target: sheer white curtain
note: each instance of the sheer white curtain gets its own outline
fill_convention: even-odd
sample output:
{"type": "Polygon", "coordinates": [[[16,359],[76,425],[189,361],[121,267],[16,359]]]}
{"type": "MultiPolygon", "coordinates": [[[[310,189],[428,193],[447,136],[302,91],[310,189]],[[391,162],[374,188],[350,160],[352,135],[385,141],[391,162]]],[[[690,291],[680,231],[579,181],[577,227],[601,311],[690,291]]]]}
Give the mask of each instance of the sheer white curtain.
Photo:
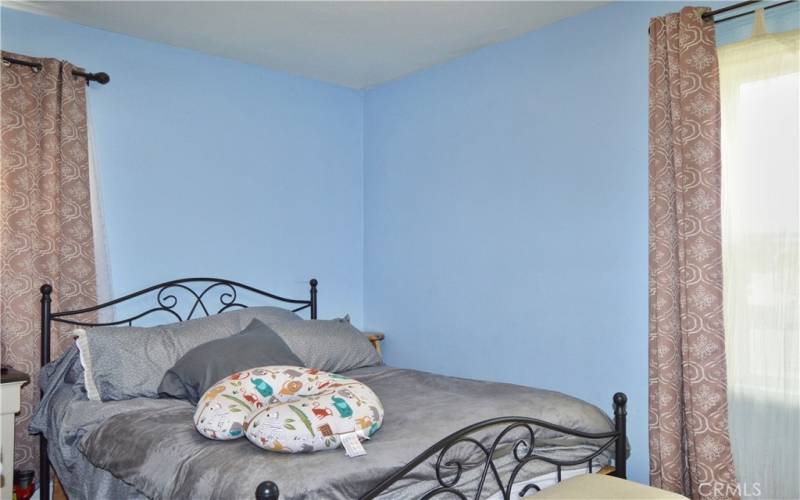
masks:
{"type": "Polygon", "coordinates": [[[766,34],[762,11],[756,14],[753,37],[745,41],[720,47],[719,54],[722,127],[722,224],[724,307],[727,352],[730,432],[738,478],[743,497],[778,498],[800,498],[800,459],[800,371],[798,362],[800,350],[800,282],[798,233],[800,204],[798,197],[800,158],[798,151],[800,92],[800,30],[778,34],[766,34]]]}
{"type": "MultiPolygon", "coordinates": [[[[87,99],[87,131],[89,156],[90,188],[94,250],[95,255],[97,302],[102,303],[112,299],[111,278],[111,271],[106,234],[106,230],[100,185],[100,174],[97,163],[94,134],[90,104],[87,99]]],[[[114,307],[98,310],[98,321],[114,321],[114,307]]]]}

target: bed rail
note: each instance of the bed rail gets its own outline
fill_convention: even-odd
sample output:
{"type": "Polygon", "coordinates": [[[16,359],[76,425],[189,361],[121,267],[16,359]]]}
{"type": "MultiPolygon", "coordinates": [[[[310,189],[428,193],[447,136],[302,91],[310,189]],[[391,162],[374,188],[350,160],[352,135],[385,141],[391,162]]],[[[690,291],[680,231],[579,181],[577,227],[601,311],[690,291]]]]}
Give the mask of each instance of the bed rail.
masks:
{"type": "MultiPolygon", "coordinates": [[[[448,452],[460,444],[470,446],[483,455],[483,462],[470,468],[480,467],[481,472],[476,491],[469,496],[480,497],[487,480],[493,481],[505,500],[510,500],[517,477],[527,464],[537,460],[556,466],[557,482],[561,481],[563,468],[586,464],[588,473],[593,473],[593,460],[614,447],[614,469],[611,475],[626,479],[627,441],[626,431],[627,397],[622,391],[613,396],[614,420],[614,431],[599,433],[590,433],[527,417],[501,417],[478,422],[455,432],[444,438],[420,454],[401,469],[384,479],[360,497],[360,500],[371,500],[387,492],[389,488],[422,464],[435,460],[434,475],[438,485],[420,497],[424,500],[443,494],[449,494],[461,499],[466,500],[468,495],[458,487],[466,467],[458,457],[448,458],[448,452]],[[564,435],[599,441],[595,450],[576,459],[564,460],[556,458],[536,447],[536,428],[551,430],[564,435]],[[511,444],[516,464],[506,480],[502,478],[494,462],[495,453],[501,446],[511,444]],[[480,439],[475,435],[493,428],[499,429],[493,440],[484,434],[480,439]],[[511,432],[521,432],[521,436],[514,438],[511,432]]],[[[280,493],[278,485],[272,481],[264,481],[258,485],[255,494],[256,500],[278,500],[280,493]]],[[[519,494],[523,496],[531,489],[540,490],[539,486],[533,483],[527,483],[519,494]]]]}
{"type": "MultiPolygon", "coordinates": [[[[240,296],[243,291],[281,303],[296,305],[292,310],[296,312],[308,309],[310,319],[317,319],[317,290],[318,282],[315,278],[309,281],[310,290],[308,299],[291,299],[235,281],[216,278],[199,277],[181,279],[160,283],[103,303],[81,309],[53,312],[51,309],[54,290],[50,284],[45,284],[40,287],[41,297],[41,367],[51,362],[51,328],[53,322],[82,326],[116,326],[123,325],[132,326],[135,321],[159,313],[165,314],[179,322],[189,320],[201,315],[208,316],[221,313],[231,309],[248,307],[240,296]],[[107,321],[89,321],[80,319],[82,315],[108,309],[149,294],[154,297],[154,303],[119,320],[107,321]]],[[[47,440],[44,435],[40,435],[40,498],[50,498],[50,464],[47,447],[47,440]]]]}

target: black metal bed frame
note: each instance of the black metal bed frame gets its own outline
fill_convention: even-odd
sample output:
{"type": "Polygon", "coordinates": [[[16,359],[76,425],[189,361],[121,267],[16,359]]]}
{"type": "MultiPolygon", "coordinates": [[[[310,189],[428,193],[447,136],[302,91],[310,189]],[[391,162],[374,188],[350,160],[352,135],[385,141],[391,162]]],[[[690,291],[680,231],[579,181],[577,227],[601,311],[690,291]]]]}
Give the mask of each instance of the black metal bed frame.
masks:
{"type": "MultiPolygon", "coordinates": [[[[562,468],[587,464],[589,473],[593,472],[593,460],[614,447],[614,469],[611,475],[626,479],[627,442],[626,413],[627,396],[619,391],[613,398],[615,429],[609,432],[590,433],[565,427],[536,419],[518,416],[493,418],[476,423],[452,433],[423,452],[395,473],[387,477],[362,496],[359,500],[370,500],[382,494],[421,465],[435,460],[434,473],[438,485],[422,496],[423,500],[446,494],[465,500],[468,496],[459,489],[459,482],[467,466],[457,457],[447,459],[448,452],[461,444],[470,446],[483,455],[482,462],[469,468],[480,467],[481,473],[474,498],[479,500],[489,475],[505,499],[510,500],[517,476],[528,463],[539,460],[556,466],[558,483],[562,478],[562,468]],[[535,447],[536,431],[539,427],[565,435],[601,441],[591,453],[574,460],[560,460],[538,452],[535,447]],[[505,482],[494,463],[496,450],[508,444],[509,438],[513,443],[511,450],[516,464],[505,482]],[[489,445],[475,435],[493,428],[501,428],[489,445]],[[512,439],[512,432],[522,432],[522,437],[512,439]]],[[[158,313],[168,313],[179,322],[191,319],[201,311],[207,316],[221,313],[232,308],[245,308],[249,306],[239,301],[239,289],[280,302],[299,305],[293,311],[309,310],[310,319],[317,319],[317,280],[311,278],[309,299],[290,299],[234,281],[214,278],[187,278],[161,283],[104,303],[82,309],[51,312],[53,288],[48,284],[41,285],[41,367],[50,362],[52,321],[79,326],[132,326],[134,321],[158,313]],[[123,319],[105,322],[80,320],[71,318],[111,307],[151,293],[155,294],[156,305],[123,319]],[[181,294],[189,297],[188,313],[182,315],[178,308],[181,294]],[[209,312],[210,305],[204,302],[214,297],[219,301],[216,312],[209,312]],[[195,290],[190,284],[203,284],[203,289],[195,290]]],[[[45,436],[40,434],[40,498],[50,498],[50,464],[45,436]]],[[[264,481],[257,486],[255,500],[279,500],[279,487],[274,481],[264,481]]],[[[528,483],[520,493],[521,497],[531,489],[539,490],[539,485],[528,483]]]]}

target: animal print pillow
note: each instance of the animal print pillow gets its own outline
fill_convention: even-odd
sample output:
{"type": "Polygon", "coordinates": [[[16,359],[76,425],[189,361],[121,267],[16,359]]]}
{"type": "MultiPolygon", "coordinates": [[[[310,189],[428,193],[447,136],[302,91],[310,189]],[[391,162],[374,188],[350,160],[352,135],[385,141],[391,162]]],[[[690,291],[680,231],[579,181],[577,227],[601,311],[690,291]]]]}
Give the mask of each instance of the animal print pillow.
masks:
{"type": "Polygon", "coordinates": [[[341,434],[355,432],[360,439],[367,439],[379,429],[383,421],[384,411],[380,400],[370,388],[361,382],[339,375],[310,368],[287,366],[267,366],[238,372],[220,381],[206,391],[200,400],[194,415],[194,423],[199,432],[210,439],[223,440],[235,439],[245,436],[254,444],[266,450],[288,453],[310,452],[338,448],[341,434]]]}

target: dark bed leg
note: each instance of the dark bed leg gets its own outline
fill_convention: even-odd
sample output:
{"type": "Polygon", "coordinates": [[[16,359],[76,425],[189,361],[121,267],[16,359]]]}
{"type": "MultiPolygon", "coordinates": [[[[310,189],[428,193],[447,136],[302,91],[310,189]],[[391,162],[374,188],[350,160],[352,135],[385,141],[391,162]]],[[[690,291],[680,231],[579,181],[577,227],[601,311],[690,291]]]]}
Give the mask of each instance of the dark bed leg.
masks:
{"type": "Polygon", "coordinates": [[[627,478],[626,464],[627,456],[626,414],[627,416],[626,406],[628,398],[624,393],[618,392],[613,396],[614,408],[614,415],[615,429],[619,434],[615,446],[615,470],[613,475],[623,479],[627,478]]]}
{"type": "Polygon", "coordinates": [[[279,490],[277,484],[271,481],[264,481],[258,485],[255,492],[255,496],[256,500],[279,500],[279,490]]]}
{"type": "Polygon", "coordinates": [[[40,462],[39,466],[40,470],[39,486],[40,484],[39,495],[39,499],[50,499],[50,478],[49,461],[47,449],[47,439],[42,435],[40,435],[40,462]]]}
{"type": "MultiPolygon", "coordinates": [[[[40,289],[42,295],[41,300],[41,336],[40,340],[41,362],[42,367],[50,362],[50,336],[51,320],[50,316],[52,287],[48,284],[43,284],[40,289]]],[[[43,500],[50,500],[50,465],[47,448],[47,440],[43,434],[40,435],[39,492],[39,498],[43,500]]]]}

